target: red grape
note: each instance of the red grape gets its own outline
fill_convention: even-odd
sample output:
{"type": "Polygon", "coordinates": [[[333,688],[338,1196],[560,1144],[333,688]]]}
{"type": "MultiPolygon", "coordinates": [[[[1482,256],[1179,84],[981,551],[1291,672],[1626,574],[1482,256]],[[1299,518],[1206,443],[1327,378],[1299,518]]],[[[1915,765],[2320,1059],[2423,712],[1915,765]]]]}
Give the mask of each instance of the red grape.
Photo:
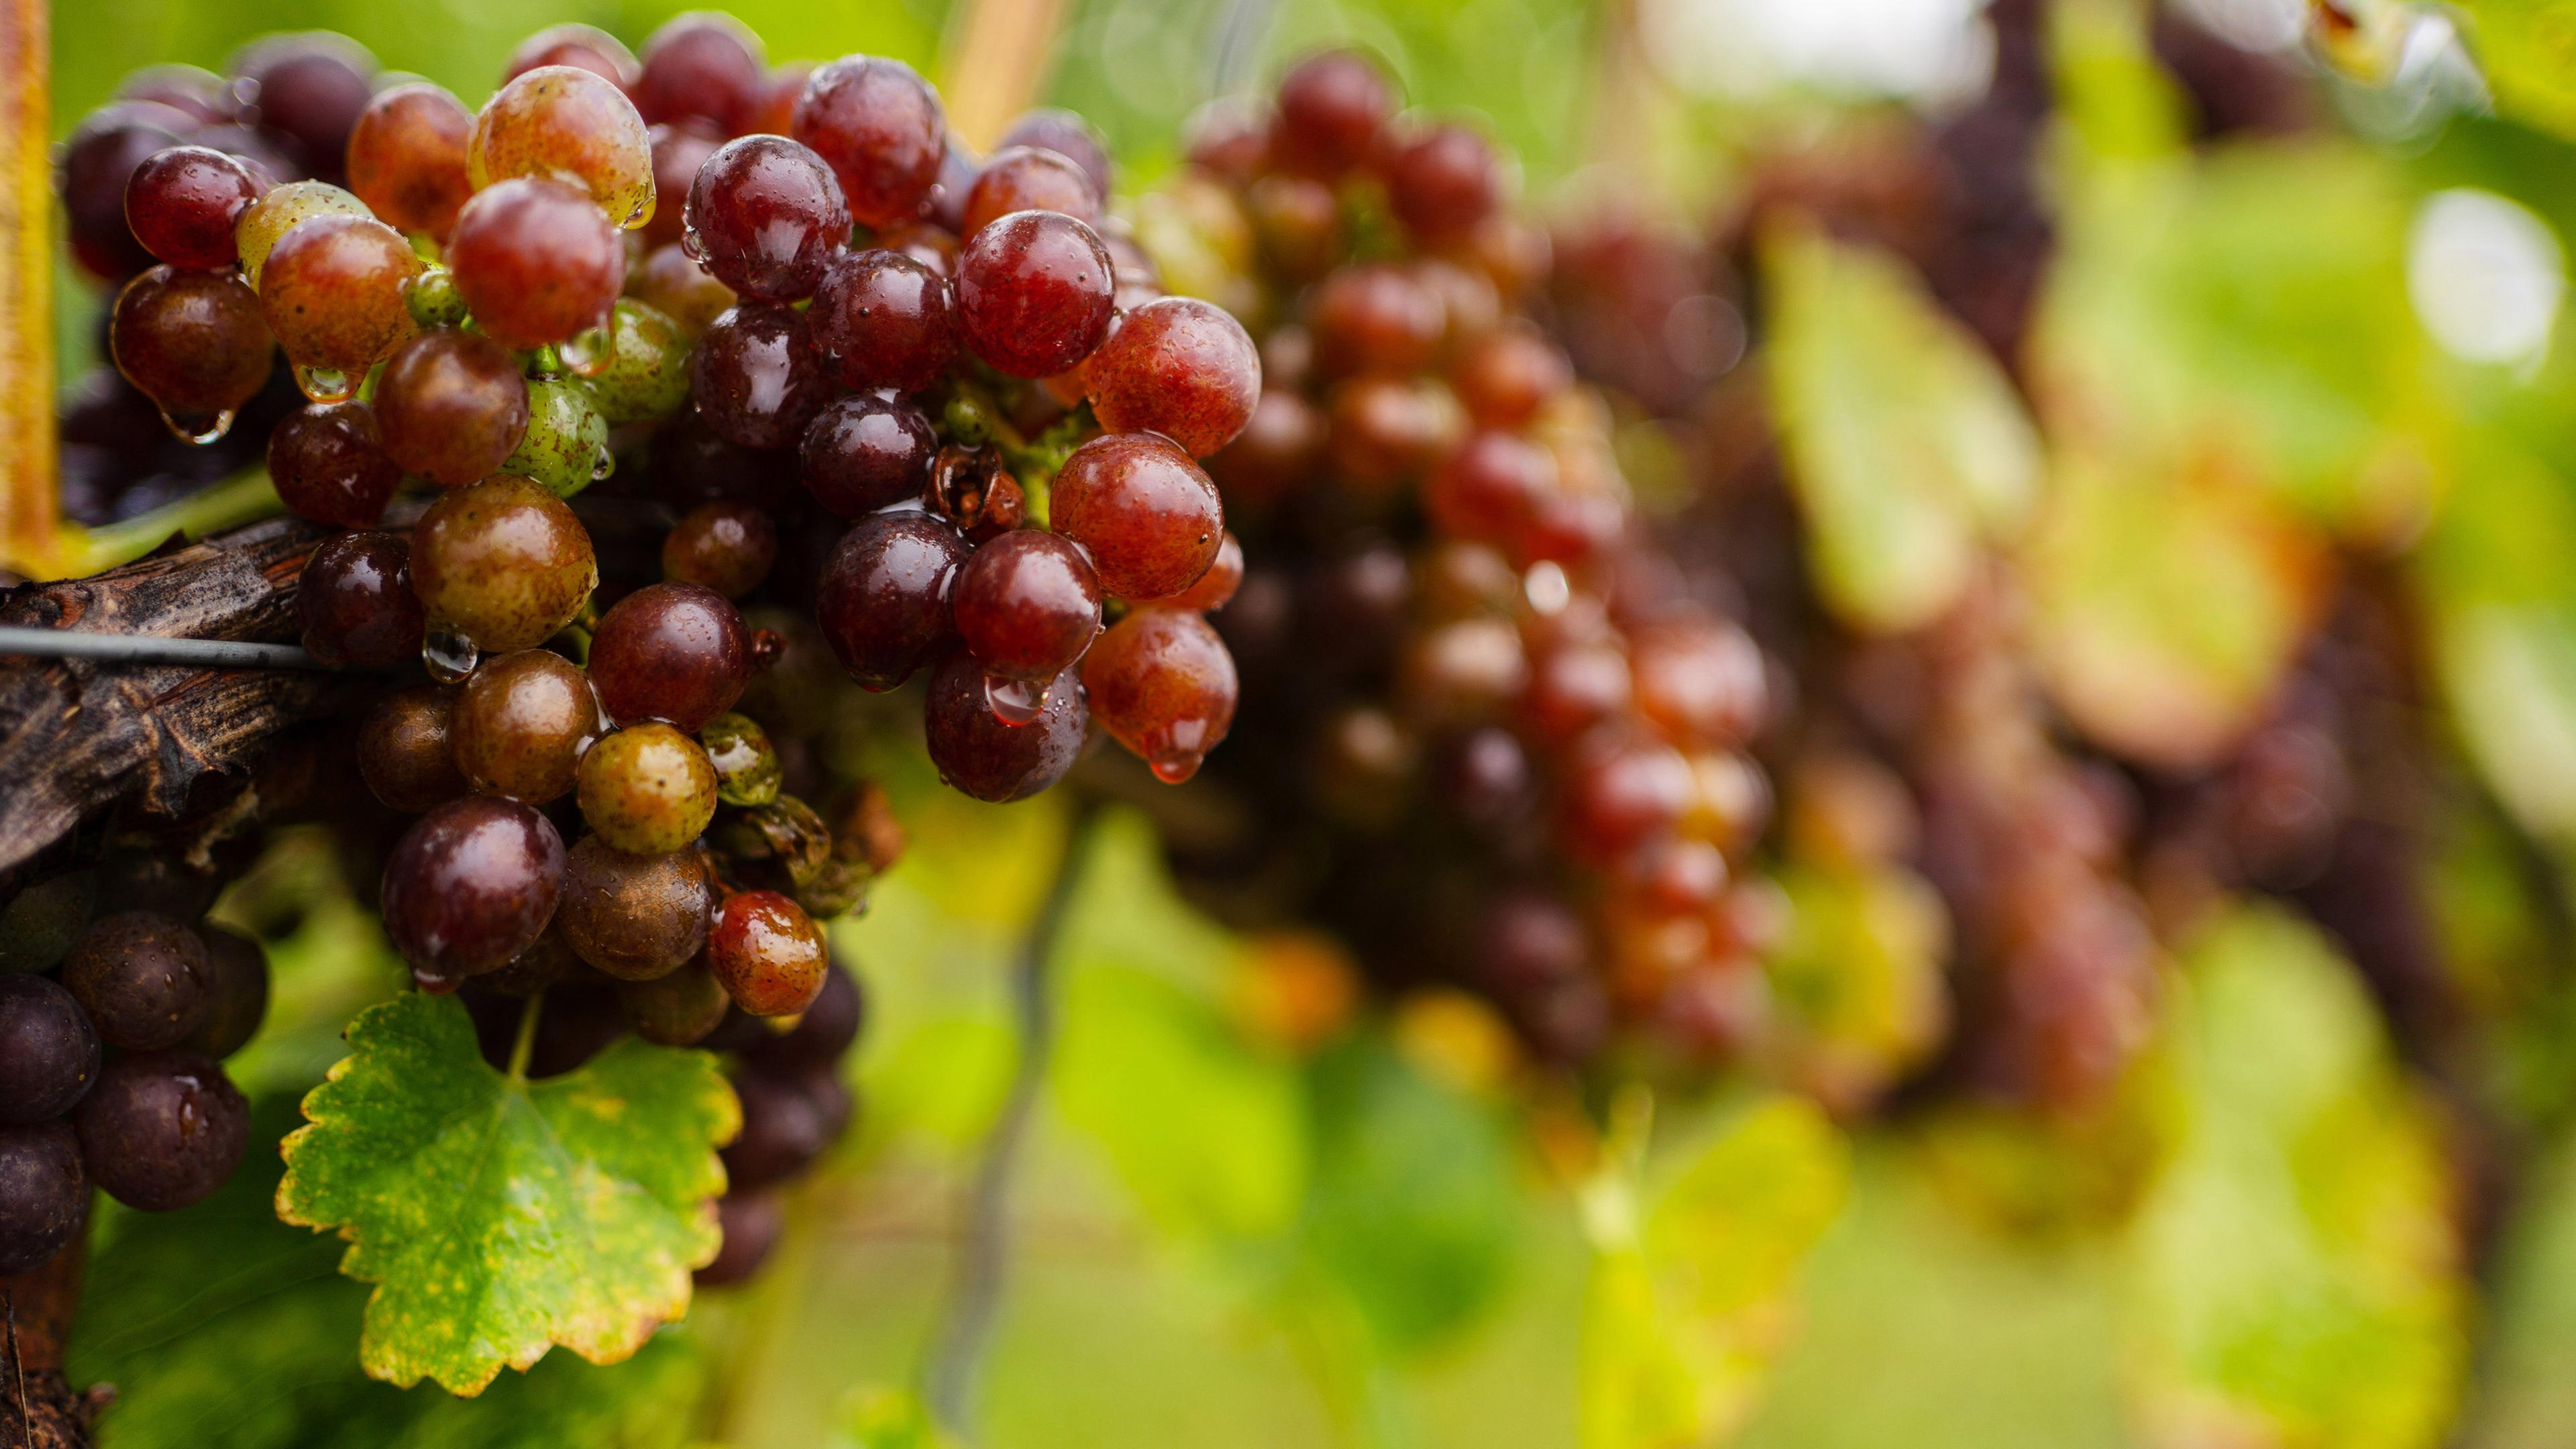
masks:
{"type": "Polygon", "coordinates": [[[1077,163],[1051,150],[1014,145],[994,152],[985,162],[968,191],[962,216],[961,235],[969,240],[987,224],[1007,214],[1027,210],[1051,211],[1067,215],[1095,228],[1102,224],[1103,198],[1077,163]]]}
{"type": "Polygon", "coordinates": [[[252,43],[230,61],[227,68],[243,82],[243,93],[256,104],[259,124],[292,137],[326,173],[338,173],[354,126],[372,94],[373,57],[346,37],[322,32],[270,36],[252,43]]]}
{"type": "Polygon", "coordinates": [[[768,449],[795,446],[830,396],[830,385],[805,341],[803,317],[786,307],[745,301],[722,314],[703,334],[692,363],[692,385],[699,415],[716,435],[743,447],[768,449]]]}
{"type": "Polygon", "coordinates": [[[208,957],[201,937],[178,921],[155,911],[132,910],[107,914],[87,925],[62,963],[61,983],[77,1000],[102,1041],[132,1051],[154,1051],[177,1044],[204,1023],[210,1006],[208,957]]]}
{"type": "Polygon", "coordinates": [[[1457,125],[1435,125],[1396,149],[1385,168],[1389,204],[1397,216],[1415,235],[1434,241],[1452,240],[1469,232],[1494,212],[1500,201],[1502,184],[1498,164],[1488,143],[1476,131],[1457,125]]]}
{"type": "Polygon", "coordinates": [[[1076,219],[1051,212],[1018,212],[995,221],[974,235],[961,254],[954,290],[960,330],[967,345],[998,370],[1017,377],[1052,377],[1079,362],[1099,344],[1110,322],[1115,277],[1108,253],[1093,230],[1076,219]]]}
{"type": "Polygon", "coordinates": [[[119,372],[168,413],[231,413],[256,395],[273,369],[272,339],[260,314],[259,298],[235,276],[223,273],[177,270],[164,264],[137,276],[118,296],[111,323],[110,344],[119,372]]]}
{"type": "Polygon", "coordinates": [[[100,1067],[102,1045],[79,1000],[64,987],[39,975],[0,974],[0,1125],[19,1126],[56,1118],[71,1108],[90,1087],[100,1067]]]}
{"type": "Polygon", "coordinates": [[[1050,520],[1056,530],[1089,550],[1103,588],[1117,597],[1136,600],[1165,598],[1188,588],[1206,572],[1221,546],[1223,515],[1216,488],[1189,456],[1169,440],[1150,434],[1107,434],[1086,443],[1068,458],[1052,484],[1050,520]]]}
{"type": "Polygon", "coordinates": [[[1007,532],[977,548],[957,574],[952,588],[956,630],[977,662],[988,673],[1006,680],[1041,683],[1053,679],[1077,660],[1100,630],[1101,588],[1093,567],[1078,545],[1060,535],[1030,528],[1007,532]]]}
{"type": "Polygon", "coordinates": [[[388,667],[417,658],[425,632],[424,610],[413,589],[408,566],[409,545],[399,534],[353,531],[328,539],[314,550],[301,573],[297,599],[304,648],[324,664],[388,667]]]}
{"type": "Polygon", "coordinates": [[[1451,371],[1451,382],[1463,407],[1479,427],[1505,429],[1518,427],[1534,417],[1542,407],[1572,387],[1572,367],[1561,351],[1530,327],[1516,327],[1492,332],[1470,344],[1451,371]]]}
{"type": "Polygon", "coordinates": [[[517,450],[530,422],[529,392],[518,365],[501,345],[484,336],[451,327],[427,331],[395,351],[378,379],[373,410],[378,440],[385,455],[405,471],[450,488],[464,487],[490,477],[517,450]]]}
{"type": "Polygon", "coordinates": [[[468,173],[468,142],[475,120],[451,92],[428,82],[413,82],[378,93],[360,115],[348,143],[347,162],[348,187],[385,222],[401,230],[444,239],[474,188],[468,173]]]}
{"type": "Polygon", "coordinates": [[[734,293],[711,274],[675,240],[651,250],[633,288],[635,297],[671,318],[690,338],[699,335],[738,300],[734,293]]]}
{"type": "Polygon", "coordinates": [[[1382,131],[1398,105],[1395,90],[1375,62],[1352,50],[1334,50],[1309,57],[1287,72],[1277,88],[1278,114],[1272,141],[1273,159],[1287,168],[1327,177],[1353,169],[1372,157],[1382,131]]]}
{"type": "Polygon", "coordinates": [[[1439,298],[1406,269],[1383,263],[1368,263],[1338,269],[1315,289],[1307,304],[1316,368],[1327,376],[1338,377],[1366,373],[1394,375],[1418,372],[1431,362],[1443,337],[1444,321],[1439,298]]]}
{"type": "Polygon", "coordinates": [[[587,193],[619,229],[642,227],[656,211],[655,168],[645,119],[618,86],[583,68],[550,65],[516,76],[486,101],[474,119],[467,152],[468,171],[478,192],[512,178],[553,178],[587,193]]]}
{"type": "Polygon", "coordinates": [[[662,719],[691,734],[734,705],[750,679],[750,638],[737,609],[719,593],[697,584],[665,582],[638,589],[613,605],[595,626],[587,666],[609,716],[622,724],[645,719],[662,719]]]}
{"type": "Polygon", "coordinates": [[[1170,784],[1187,780],[1231,728],[1239,687],[1233,660],[1213,630],[1196,614],[1149,607],[1132,613],[1101,636],[1084,658],[1081,671],[1093,715],[1113,737],[1147,762],[1157,777],[1170,784]]]}
{"type": "Polygon", "coordinates": [[[505,82],[543,65],[577,66],[616,84],[623,90],[631,90],[640,76],[640,67],[631,51],[611,34],[587,24],[565,23],[550,26],[526,38],[514,49],[503,74],[505,82]]]}
{"type": "Polygon", "coordinates": [[[61,198],[72,252],[82,266],[101,279],[117,282],[152,265],[154,259],[129,228],[124,201],[134,172],[156,153],[185,145],[194,126],[186,113],[145,101],[127,101],[105,107],[86,116],[61,147],[56,164],[55,189],[61,198]]]}
{"type": "Polygon", "coordinates": [[[231,267],[239,258],[233,229],[242,210],[269,189],[269,183],[236,158],[201,146],[183,146],[155,153],[134,170],[124,192],[124,215],[135,239],[161,261],[183,268],[211,270],[231,267]]]}
{"type": "Polygon", "coordinates": [[[457,766],[475,791],[541,806],[573,791],[579,759],[603,733],[599,702],[584,671],[561,656],[542,649],[524,649],[484,659],[458,689],[449,724],[449,739],[457,766]]]}
{"type": "Polygon", "coordinates": [[[955,356],[959,345],[949,283],[933,269],[902,253],[879,249],[842,256],[829,267],[805,319],[814,350],[827,360],[842,385],[855,389],[922,390],[943,378],[955,356]]]}
{"type": "Polygon", "coordinates": [[[1152,431],[1171,439],[1196,458],[1212,455],[1244,431],[1262,394],[1259,352],[1242,326],[1223,310],[1196,298],[1164,297],[1133,310],[1082,367],[1082,379],[1102,426],[1114,432],[1152,431]]]}
{"type": "Polygon", "coordinates": [[[772,67],[764,83],[760,103],[745,127],[746,131],[785,137],[791,136],[794,109],[817,66],[816,62],[799,60],[784,62],[772,67]]]}
{"type": "Polygon", "coordinates": [[[704,162],[686,196],[686,235],[711,272],[740,295],[762,301],[783,302],[812,297],[828,265],[847,244],[851,220],[833,172],[814,152],[794,141],[774,135],[750,135],[725,144],[704,162]]]}
{"type": "Polygon", "coordinates": [[[510,475],[502,475],[442,495],[420,519],[413,533],[412,578],[432,626],[461,633],[486,652],[502,652],[540,645],[575,616],[597,582],[597,567],[588,535],[563,502],[538,485],[510,475]]]}
{"type": "Polygon", "coordinates": [[[355,748],[360,772],[371,792],[387,807],[406,813],[418,813],[467,793],[469,786],[456,764],[451,744],[453,711],[459,691],[452,687],[424,684],[399,690],[380,698],[360,726],[355,748]]]}
{"type": "Polygon", "coordinates": [[[401,234],[371,218],[328,215],[309,218],[287,231],[268,254],[259,285],[263,315],[272,334],[295,365],[345,374],[345,390],[352,393],[367,370],[416,333],[404,290],[424,265],[401,234]]]}
{"type": "Polygon", "coordinates": [[[817,617],[827,642],[853,679],[872,692],[893,689],[921,667],[954,631],[951,598],[954,578],[968,556],[969,546],[951,525],[936,516],[916,511],[895,511],[864,517],[842,538],[826,564],[818,592],[817,617]]]}
{"type": "Polygon", "coordinates": [[[1093,195],[1105,204],[1112,192],[1112,166],[1105,141],[1091,124],[1076,112],[1054,108],[1042,108],[1023,113],[998,141],[996,156],[1013,147],[1033,147],[1052,152],[1072,162],[1089,181],[1093,195]]]}
{"type": "Polygon", "coordinates": [[[1217,556],[1200,579],[1182,592],[1158,602],[1157,606],[1203,614],[1221,609],[1236,593],[1244,578],[1245,561],[1240,541],[1229,531],[1224,534],[1217,556]]]}
{"type": "Polygon", "coordinates": [[[853,518],[894,504],[922,498],[938,443],[929,418],[908,402],[861,393],[836,400],[817,416],[802,440],[801,479],[816,501],[833,514],[853,518]]]}
{"type": "Polygon", "coordinates": [[[682,241],[685,232],[686,200],[705,161],[726,143],[704,121],[686,120],[653,126],[649,132],[657,206],[642,230],[646,243],[656,246],[682,241]]]}
{"type": "Polygon", "coordinates": [[[719,908],[705,949],[708,964],[738,1006],[755,1016],[790,1016],[807,1009],[821,992],[828,963],[821,931],[806,912],[787,897],[771,891],[746,891],[728,897],[719,908]]]}
{"type": "Polygon", "coordinates": [[[752,592],[767,576],[779,552],[776,526],[767,511],[747,502],[720,499],[707,502],[680,517],[664,540],[661,552],[662,570],[668,580],[702,586],[735,601],[752,592]]]}
{"type": "Polygon", "coordinates": [[[299,516],[333,527],[355,529],[374,527],[401,481],[401,469],[380,448],[373,411],[366,403],[354,402],[310,406],[281,420],[271,433],[267,448],[268,471],[282,502],[299,516]]]}
{"type": "Polygon", "coordinates": [[[213,1194],[232,1174],[247,1149],[250,1112],[245,1098],[214,1061],[188,1051],[150,1051],[121,1056],[104,1067],[94,1087],[74,1111],[72,1123],[90,1179],[120,1203],[144,1211],[169,1211],[189,1206],[213,1194]]]}
{"type": "Polygon", "coordinates": [[[504,966],[532,945],[556,911],[566,854],[553,824],[530,806],[492,796],[470,795],[435,807],[404,832],[386,861],[380,895],[383,925],[424,989],[449,991],[464,978],[504,966]]]}
{"type": "Polygon", "coordinates": [[[1083,683],[1071,667],[1050,681],[1035,715],[1023,724],[1005,723],[992,708],[984,665],[961,649],[944,660],[932,676],[924,720],[928,752],[943,781],[971,797],[997,803],[1028,798],[1050,787],[1078,761],[1085,743],[1089,715],[1083,683]]]}
{"type": "Polygon", "coordinates": [[[1473,435],[1438,467],[1426,484],[1423,495],[1424,509],[1436,526],[1460,538],[1515,547],[1536,517],[1541,501],[1558,491],[1556,458],[1545,448],[1513,432],[1487,431],[1473,435]]]}
{"type": "MultiPolygon", "coordinates": [[[[656,855],[626,855],[596,835],[583,838],[569,853],[556,921],[566,942],[589,964],[623,981],[641,982],[669,976],[698,954],[705,942],[714,905],[714,884],[701,853],[684,849],[656,855]]],[[[710,1030],[722,1014],[720,1009],[705,1024],[710,1030]]]]}
{"type": "Polygon", "coordinates": [[[792,115],[792,137],[819,153],[838,175],[851,216],[861,225],[880,227],[919,216],[939,175],[945,152],[945,121],[936,93],[909,66],[891,59],[851,56],[820,66],[810,77],[792,115]]]}
{"type": "Polygon", "coordinates": [[[764,96],[766,80],[759,39],[730,15],[704,11],[685,13],[664,24],[646,41],[639,76],[629,87],[646,120],[659,123],[696,118],[711,122],[729,137],[746,130],[764,96]]]}
{"type": "Polygon", "coordinates": [[[608,217],[583,189],[552,177],[514,177],[477,192],[459,214],[448,245],[448,266],[479,327],[503,346],[522,350],[565,341],[606,322],[625,278],[625,249],[608,217]]]}

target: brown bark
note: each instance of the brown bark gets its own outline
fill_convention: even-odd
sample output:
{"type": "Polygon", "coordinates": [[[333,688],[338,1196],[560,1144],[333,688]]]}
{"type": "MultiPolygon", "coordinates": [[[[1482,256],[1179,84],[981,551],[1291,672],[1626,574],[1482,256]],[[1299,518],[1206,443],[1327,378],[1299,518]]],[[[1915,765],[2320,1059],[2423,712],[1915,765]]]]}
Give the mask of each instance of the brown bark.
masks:
{"type": "Polygon", "coordinates": [[[8,1319],[0,1328],[0,1449],[89,1449],[91,1424],[101,1399],[73,1392],[62,1370],[67,1338],[77,1304],[86,1255],[84,1234],[45,1265],[0,1282],[8,1319]]]}
{"type": "MultiPolygon", "coordinates": [[[[205,776],[242,771],[261,744],[287,726],[327,711],[348,686],[332,675],[282,670],[223,669],[0,657],[0,884],[87,818],[129,798],[147,812],[177,816],[205,776]]],[[[161,636],[292,642],[298,635],[293,596],[305,556],[322,534],[309,524],[280,518],[240,528],[87,578],[28,585],[0,593],[0,624],[161,636]]]]}

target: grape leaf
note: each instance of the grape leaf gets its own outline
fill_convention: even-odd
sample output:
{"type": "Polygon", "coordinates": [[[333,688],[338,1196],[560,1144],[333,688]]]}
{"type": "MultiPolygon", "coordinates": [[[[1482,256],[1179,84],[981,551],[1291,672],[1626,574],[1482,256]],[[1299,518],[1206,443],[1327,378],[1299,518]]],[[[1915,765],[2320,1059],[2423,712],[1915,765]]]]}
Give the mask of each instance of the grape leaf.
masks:
{"type": "Polygon", "coordinates": [[[1640,1207],[1638,1186],[1615,1177],[1593,1185],[1586,1207],[1597,1251],[1586,1303],[1580,1364],[1583,1449],[1684,1449],[1717,1441],[1738,1429],[1754,1408],[1761,1379],[1785,1335],[1790,1293],[1809,1254],[1842,1209],[1851,1180],[1848,1147],[1820,1110],[1800,1098],[1776,1097],[1740,1110],[1684,1157],[1640,1207]]]}
{"type": "Polygon", "coordinates": [[[175,1213],[145,1214],[105,1208],[72,1350],[75,1381],[116,1386],[100,1432],[118,1449],[300,1449],[361,1443],[386,1449],[534,1449],[575,1444],[603,1449],[676,1449],[687,1440],[692,1409],[704,1385],[703,1355],[691,1334],[668,1330],[627,1363],[604,1368],[557,1356],[525,1375],[509,1375],[470,1403],[427,1389],[399,1390],[366,1376],[356,1351],[367,1288],[333,1271],[338,1244],[279,1222],[272,1205],[283,1162],[270,1147],[299,1120],[293,1095],[264,1098],[253,1109],[254,1150],[230,1183],[205,1202],[175,1213]]]}
{"type": "Polygon", "coordinates": [[[452,1000],[413,993],[362,1012],[348,1030],[351,1053],[304,1102],[309,1124],[288,1139],[276,1210],[289,1223],[336,1230],[351,1243],[341,1271],[377,1285],[367,1304],[359,1352],[367,1373],[405,1387],[426,1376],[459,1395],[478,1394],[505,1365],[526,1369],[558,1342],[597,1364],[623,1360],[689,1305],[692,1269],[711,1260],[720,1242],[710,1200],[725,1184],[714,1150],[739,1128],[738,1107],[709,1055],[622,1041],[576,1072],[537,1082],[510,1080],[481,1061],[464,1007],[452,1000]]]}
{"type": "Polygon", "coordinates": [[[2350,968],[2312,928],[2273,910],[2242,908],[2222,918],[2187,950],[2187,983],[2170,1018],[2173,1133],[2167,1161],[2131,1228],[2124,1306],[2130,1387],[2145,1442],[2157,1444],[2336,1445],[2348,1449],[2418,1449],[2443,1442],[2465,1381],[2469,1293],[2438,1109],[2395,1067],[2372,1002],[2350,968]]]}
{"type": "Polygon", "coordinates": [[[2498,111],[2567,138],[2576,139],[2576,26],[2576,4],[2568,0],[2451,0],[2451,8],[2467,18],[2469,44],[2487,79],[2498,111]]]}
{"type": "Polygon", "coordinates": [[[1927,623],[1969,584],[1987,541],[2008,537],[2029,512],[2042,474],[2039,438],[2006,377],[1975,340],[1939,309],[1898,260],[1874,250],[1833,241],[1810,227],[1789,227],[1765,238],[1763,266],[1773,330],[1769,364],[1773,404],[1791,479],[1807,520],[1818,588],[1829,608],[1854,627],[1892,633],[1927,623]]]}
{"type": "Polygon", "coordinates": [[[1929,883],[1900,866],[1786,866],[1775,877],[1790,903],[1788,936],[1763,962],[1776,1008],[1775,1028],[1788,1077],[1801,1090],[1840,1109],[1857,1110],[1869,1104],[1942,1041],[1948,1026],[1948,995],[1942,969],[1949,953],[1949,917],[1929,883]]]}

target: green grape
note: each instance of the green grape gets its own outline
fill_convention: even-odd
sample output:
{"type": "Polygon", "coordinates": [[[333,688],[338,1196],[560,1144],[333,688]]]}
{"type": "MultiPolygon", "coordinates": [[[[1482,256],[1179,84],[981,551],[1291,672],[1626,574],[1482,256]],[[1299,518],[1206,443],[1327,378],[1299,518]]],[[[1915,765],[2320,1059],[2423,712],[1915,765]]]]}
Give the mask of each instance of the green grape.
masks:
{"type": "Polygon", "coordinates": [[[628,297],[614,303],[608,352],[600,368],[587,379],[602,412],[611,425],[662,418],[675,413],[688,399],[690,380],[690,341],[677,322],[655,307],[628,297]]]}
{"type": "Polygon", "coordinates": [[[412,279],[405,292],[405,301],[416,325],[422,329],[462,326],[468,317],[467,308],[455,285],[452,272],[443,266],[432,265],[412,279]]]}
{"type": "Polygon", "coordinates": [[[528,381],[529,422],[518,446],[499,471],[530,478],[563,499],[578,493],[605,474],[609,423],[587,384],[573,378],[528,381]]]}
{"type": "Polygon", "coordinates": [[[358,197],[342,188],[324,182],[307,180],[281,184],[244,208],[236,222],[236,243],[244,279],[256,290],[269,252],[293,225],[315,216],[339,214],[373,219],[373,213],[358,197]]]}
{"type": "Polygon", "coordinates": [[[717,773],[719,802],[730,806],[753,807],[768,805],[778,798],[784,771],[779,755],[761,726],[746,715],[728,712],[711,719],[699,732],[699,739],[717,773]]]}

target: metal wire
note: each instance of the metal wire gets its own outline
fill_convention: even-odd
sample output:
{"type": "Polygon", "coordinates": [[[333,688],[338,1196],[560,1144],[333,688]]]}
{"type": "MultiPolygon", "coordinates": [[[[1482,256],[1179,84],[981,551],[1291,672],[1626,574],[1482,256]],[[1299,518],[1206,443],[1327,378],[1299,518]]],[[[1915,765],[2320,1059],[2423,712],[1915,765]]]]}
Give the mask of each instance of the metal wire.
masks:
{"type": "Polygon", "coordinates": [[[135,665],[289,669],[323,671],[333,669],[298,646],[255,642],[165,637],[0,625],[0,657],[80,658],[135,665]]]}

